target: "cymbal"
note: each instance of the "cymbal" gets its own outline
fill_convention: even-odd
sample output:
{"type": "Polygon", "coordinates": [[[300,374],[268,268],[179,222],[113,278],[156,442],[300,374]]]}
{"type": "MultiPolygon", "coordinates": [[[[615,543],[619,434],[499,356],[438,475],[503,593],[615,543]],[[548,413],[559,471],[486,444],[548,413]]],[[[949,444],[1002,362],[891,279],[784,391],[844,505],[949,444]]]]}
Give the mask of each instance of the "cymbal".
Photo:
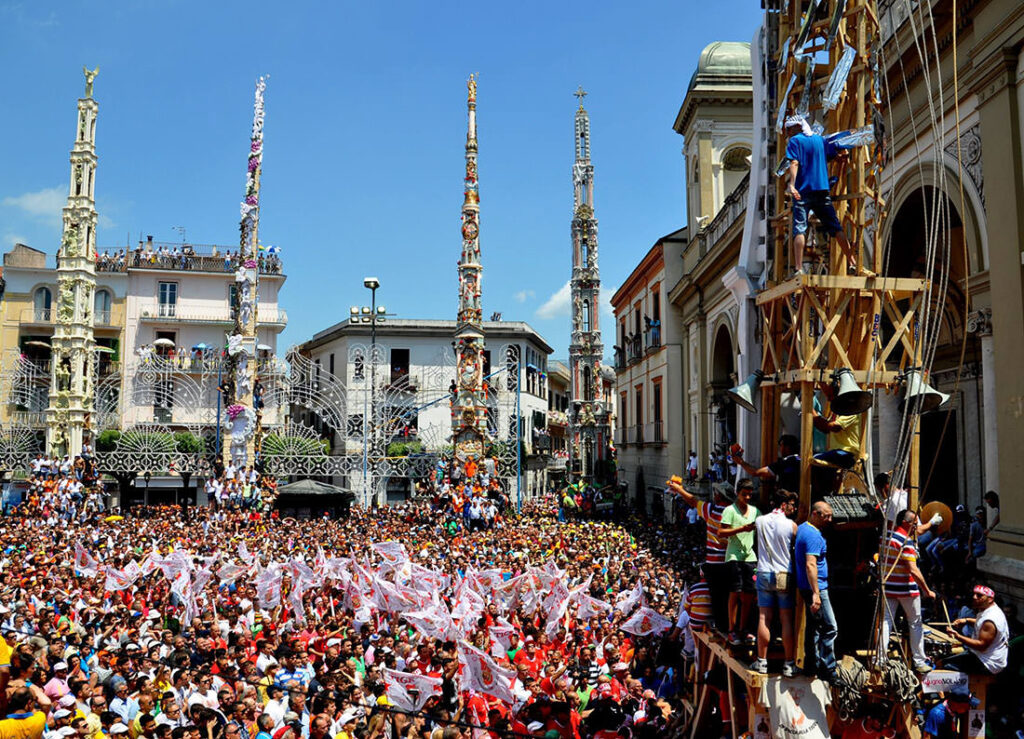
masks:
{"type": "Polygon", "coordinates": [[[938,501],[931,501],[921,508],[919,519],[921,523],[927,523],[933,515],[937,513],[942,516],[942,523],[933,529],[937,534],[943,534],[950,530],[953,520],[953,514],[948,505],[938,501]]]}

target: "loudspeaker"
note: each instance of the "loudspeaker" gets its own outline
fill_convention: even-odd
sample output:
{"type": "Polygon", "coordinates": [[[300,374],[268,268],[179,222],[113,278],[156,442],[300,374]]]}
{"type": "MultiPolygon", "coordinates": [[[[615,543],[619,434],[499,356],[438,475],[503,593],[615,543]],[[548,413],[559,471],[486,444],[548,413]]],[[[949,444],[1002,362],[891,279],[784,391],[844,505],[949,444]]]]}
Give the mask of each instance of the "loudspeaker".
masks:
{"type": "Polygon", "coordinates": [[[727,391],[727,395],[738,405],[749,411],[754,413],[758,412],[756,401],[758,391],[761,383],[764,377],[764,373],[759,370],[755,370],[743,383],[727,391]]]}
{"type": "Polygon", "coordinates": [[[833,386],[834,390],[831,402],[831,410],[838,415],[858,415],[872,406],[872,395],[870,391],[861,390],[857,384],[850,369],[843,368],[836,371],[833,377],[833,386]]]}
{"type": "Polygon", "coordinates": [[[920,396],[919,407],[920,412],[924,413],[936,410],[947,402],[950,396],[936,390],[925,382],[919,369],[910,369],[905,376],[905,389],[904,396],[899,405],[900,412],[902,412],[908,402],[920,396]]]}

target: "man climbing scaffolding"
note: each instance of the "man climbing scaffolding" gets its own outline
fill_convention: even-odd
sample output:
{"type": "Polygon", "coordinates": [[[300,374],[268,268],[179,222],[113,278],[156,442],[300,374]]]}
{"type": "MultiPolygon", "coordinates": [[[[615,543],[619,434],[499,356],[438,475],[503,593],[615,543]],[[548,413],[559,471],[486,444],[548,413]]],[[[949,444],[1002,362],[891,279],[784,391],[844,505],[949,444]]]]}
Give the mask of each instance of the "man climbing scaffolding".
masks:
{"type": "Polygon", "coordinates": [[[827,143],[822,136],[815,134],[802,116],[795,115],[787,118],[785,125],[788,140],[785,156],[789,163],[789,178],[788,193],[792,199],[793,264],[797,275],[803,274],[804,252],[809,213],[814,213],[821,223],[821,227],[827,234],[836,238],[846,257],[851,270],[857,270],[856,255],[839,221],[831,201],[827,161],[840,153],[839,148],[827,143]]]}

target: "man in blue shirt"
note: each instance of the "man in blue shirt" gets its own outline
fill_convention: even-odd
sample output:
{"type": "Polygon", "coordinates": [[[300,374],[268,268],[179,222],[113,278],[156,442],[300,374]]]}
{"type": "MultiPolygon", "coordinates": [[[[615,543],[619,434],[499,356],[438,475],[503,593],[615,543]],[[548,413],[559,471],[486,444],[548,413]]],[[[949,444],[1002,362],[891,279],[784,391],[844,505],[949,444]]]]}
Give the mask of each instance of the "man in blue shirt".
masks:
{"type": "Polygon", "coordinates": [[[835,237],[847,257],[851,268],[856,268],[856,255],[838,219],[830,197],[827,164],[829,158],[836,155],[838,149],[826,145],[824,138],[812,132],[803,116],[791,116],[786,121],[785,127],[789,139],[784,157],[789,160],[789,180],[788,193],[792,199],[792,225],[794,266],[798,275],[803,274],[802,266],[809,212],[813,212],[820,221],[822,229],[829,235],[835,237]]]}
{"type": "Polygon", "coordinates": [[[965,690],[958,690],[948,694],[943,702],[936,705],[927,712],[923,730],[923,739],[955,739],[962,735],[960,721],[966,717],[969,707],[978,705],[978,700],[973,698],[965,690]]]}
{"type": "Polygon", "coordinates": [[[837,623],[829,600],[828,587],[827,544],[821,532],[831,521],[833,512],[829,504],[822,501],[814,504],[808,519],[798,527],[794,547],[794,566],[798,588],[801,592],[806,611],[804,672],[830,682],[835,682],[836,660],[834,646],[837,634],[837,623]]]}

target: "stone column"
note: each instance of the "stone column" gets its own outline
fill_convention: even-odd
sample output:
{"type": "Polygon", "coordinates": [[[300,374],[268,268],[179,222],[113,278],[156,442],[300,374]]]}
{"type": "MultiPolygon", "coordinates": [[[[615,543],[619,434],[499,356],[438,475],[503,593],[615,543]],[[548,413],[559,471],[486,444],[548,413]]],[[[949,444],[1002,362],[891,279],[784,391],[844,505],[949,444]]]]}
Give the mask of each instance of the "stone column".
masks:
{"type": "Polygon", "coordinates": [[[992,489],[998,484],[999,476],[998,437],[995,408],[996,408],[995,355],[990,323],[987,332],[981,335],[982,391],[983,408],[977,410],[983,420],[983,437],[980,442],[984,451],[984,474],[982,496],[988,489],[992,489]]]}
{"type": "MultiPolygon", "coordinates": [[[[1024,433],[1024,339],[1024,273],[1022,269],[1022,247],[1024,243],[1024,211],[1019,206],[1024,200],[1024,174],[1022,170],[1022,143],[1020,103],[1016,79],[1020,61],[1020,51],[1003,47],[983,47],[976,52],[973,88],[977,91],[983,136],[982,158],[985,183],[989,246],[992,313],[991,362],[992,375],[986,377],[986,389],[991,385],[991,399],[986,395],[986,415],[995,417],[996,444],[986,440],[986,447],[994,449],[998,465],[998,477],[986,483],[1002,495],[1001,523],[989,536],[988,554],[979,564],[1002,592],[1011,594],[1018,602],[1024,599],[1024,508],[1012,504],[1024,472],[1024,458],[1020,446],[1024,433]]],[[[981,12],[974,32],[984,38],[1003,21],[981,12]]]]}

